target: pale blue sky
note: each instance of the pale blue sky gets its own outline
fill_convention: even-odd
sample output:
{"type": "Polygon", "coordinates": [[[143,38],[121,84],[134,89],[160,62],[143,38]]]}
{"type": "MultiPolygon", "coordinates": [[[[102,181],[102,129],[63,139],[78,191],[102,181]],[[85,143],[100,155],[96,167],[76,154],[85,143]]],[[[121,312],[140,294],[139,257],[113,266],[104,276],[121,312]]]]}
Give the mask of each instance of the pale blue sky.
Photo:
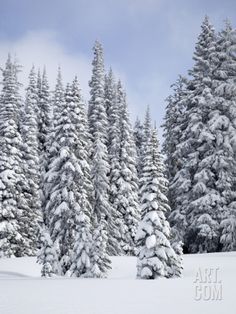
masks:
{"type": "MultiPolygon", "coordinates": [[[[173,83],[179,74],[185,74],[192,64],[192,55],[195,43],[200,30],[200,25],[206,13],[218,31],[221,28],[225,19],[229,18],[235,27],[236,0],[230,0],[124,0],[69,0],[65,1],[47,0],[36,1],[30,0],[1,0],[0,23],[0,63],[4,64],[8,49],[15,54],[28,72],[30,66],[34,62],[36,66],[47,65],[51,84],[54,80],[58,63],[63,69],[65,81],[72,79],[73,75],[78,74],[85,97],[88,97],[87,81],[90,75],[92,54],[91,48],[97,38],[102,42],[105,52],[106,67],[112,66],[119,77],[124,81],[127,91],[131,114],[134,119],[136,115],[142,116],[145,110],[146,104],[150,105],[152,116],[160,126],[164,112],[165,104],[164,100],[170,92],[169,86],[173,83]]],[[[21,77],[24,82],[25,77],[21,77]]]]}

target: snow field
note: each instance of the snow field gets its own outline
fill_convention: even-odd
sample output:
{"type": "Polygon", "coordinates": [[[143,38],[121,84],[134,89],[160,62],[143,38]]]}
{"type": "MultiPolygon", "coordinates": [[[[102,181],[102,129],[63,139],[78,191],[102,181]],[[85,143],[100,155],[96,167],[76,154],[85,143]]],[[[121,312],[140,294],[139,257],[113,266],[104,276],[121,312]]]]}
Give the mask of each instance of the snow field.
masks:
{"type": "Polygon", "coordinates": [[[236,273],[236,253],[221,253],[190,255],[184,255],[184,270],[183,277],[179,279],[136,280],[136,257],[112,257],[112,269],[109,273],[108,279],[90,279],[64,278],[46,279],[40,278],[40,265],[35,263],[35,258],[16,258],[0,260],[0,314],[7,314],[130,314],[156,314],[161,313],[170,314],[174,313],[179,314],[235,314],[236,310],[234,301],[236,273]],[[196,274],[200,270],[211,269],[219,268],[219,276],[222,286],[222,300],[195,301],[196,274]]]}

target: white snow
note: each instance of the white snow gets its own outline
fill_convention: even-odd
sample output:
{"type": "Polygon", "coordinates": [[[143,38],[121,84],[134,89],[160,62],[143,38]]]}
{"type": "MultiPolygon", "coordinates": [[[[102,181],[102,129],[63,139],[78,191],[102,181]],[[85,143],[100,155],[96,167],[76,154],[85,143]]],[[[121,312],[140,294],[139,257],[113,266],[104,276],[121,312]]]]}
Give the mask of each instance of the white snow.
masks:
{"type": "Polygon", "coordinates": [[[136,257],[112,257],[112,269],[109,273],[108,279],[89,279],[65,278],[44,279],[40,278],[40,265],[36,264],[36,258],[16,258],[0,260],[0,314],[7,314],[121,314],[156,314],[160,313],[171,314],[202,314],[235,314],[236,251],[231,253],[221,253],[184,255],[184,271],[182,279],[136,280],[136,257]],[[222,300],[195,301],[195,293],[196,285],[199,284],[199,269],[204,273],[205,269],[218,269],[218,278],[221,282],[222,288],[222,300]]]}
{"type": "Polygon", "coordinates": [[[156,242],[157,242],[156,237],[155,235],[150,235],[152,236],[148,236],[146,239],[146,247],[149,249],[153,248],[154,246],[155,248],[156,242]]]}

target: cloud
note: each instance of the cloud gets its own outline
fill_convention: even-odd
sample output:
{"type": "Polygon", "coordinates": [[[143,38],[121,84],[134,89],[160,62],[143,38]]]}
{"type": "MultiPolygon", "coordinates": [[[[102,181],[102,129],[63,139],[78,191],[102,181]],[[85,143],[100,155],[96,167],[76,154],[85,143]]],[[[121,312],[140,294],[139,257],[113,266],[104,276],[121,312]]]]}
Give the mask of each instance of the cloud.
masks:
{"type": "MultiPolygon", "coordinates": [[[[23,85],[23,89],[27,87],[28,81],[28,76],[33,63],[36,69],[46,67],[51,90],[55,87],[58,65],[62,68],[63,83],[65,84],[72,81],[75,75],[77,75],[80,83],[83,96],[87,102],[89,98],[89,89],[88,82],[91,77],[91,63],[93,55],[91,49],[86,55],[80,52],[74,53],[68,51],[65,46],[61,44],[57,33],[49,30],[42,30],[40,31],[31,31],[26,33],[21,37],[17,39],[5,40],[0,41],[0,66],[4,66],[5,61],[9,52],[15,57],[23,68],[19,76],[20,81],[23,85]]],[[[155,119],[160,126],[163,113],[163,100],[167,94],[167,87],[169,84],[165,82],[164,78],[155,73],[152,76],[146,73],[139,77],[133,77],[122,64],[110,61],[112,64],[106,63],[107,70],[111,64],[116,78],[121,80],[123,85],[127,93],[127,98],[132,121],[138,116],[143,119],[147,105],[150,105],[152,114],[155,114],[155,119]]],[[[106,59],[106,47],[104,47],[105,53],[105,61],[106,59]]]]}
{"type": "Polygon", "coordinates": [[[15,56],[19,64],[23,66],[22,72],[19,77],[20,80],[25,88],[27,85],[29,72],[33,64],[36,68],[42,68],[46,66],[49,82],[52,90],[54,88],[56,79],[58,66],[61,66],[63,81],[65,84],[72,81],[75,75],[77,75],[79,80],[84,97],[88,98],[89,91],[88,86],[88,82],[91,75],[91,60],[86,56],[80,53],[76,54],[71,54],[58,42],[56,33],[51,31],[32,31],[27,33],[22,37],[16,40],[0,41],[0,53],[1,67],[6,59],[9,52],[14,56],[15,56]]]}

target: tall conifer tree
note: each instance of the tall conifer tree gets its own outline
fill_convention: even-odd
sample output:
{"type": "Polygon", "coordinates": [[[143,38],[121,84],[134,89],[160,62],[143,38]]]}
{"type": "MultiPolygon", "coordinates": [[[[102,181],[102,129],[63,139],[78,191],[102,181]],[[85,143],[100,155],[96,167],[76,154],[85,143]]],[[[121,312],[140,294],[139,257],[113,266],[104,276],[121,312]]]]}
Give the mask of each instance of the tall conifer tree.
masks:
{"type": "Polygon", "coordinates": [[[157,150],[155,130],[147,142],[144,154],[142,173],[140,184],[141,206],[142,210],[141,214],[142,216],[136,237],[139,249],[137,269],[138,269],[137,278],[148,279],[155,279],[159,277],[170,277],[180,273],[181,269],[178,269],[178,259],[170,243],[170,227],[165,216],[168,202],[165,196],[160,189],[161,185],[159,180],[160,176],[160,169],[158,169],[158,158],[159,153],[157,150]]]}
{"type": "Polygon", "coordinates": [[[120,234],[120,243],[123,250],[126,254],[131,255],[135,253],[135,236],[140,215],[138,196],[138,180],[136,166],[137,155],[136,154],[136,149],[133,136],[133,131],[130,124],[126,101],[126,96],[120,82],[118,82],[117,91],[117,98],[120,114],[120,133],[119,156],[120,170],[117,177],[116,183],[117,187],[116,198],[114,201],[114,205],[121,219],[116,220],[119,225],[120,234]]]}
{"type": "Polygon", "coordinates": [[[25,241],[19,223],[26,205],[26,202],[24,196],[24,186],[26,182],[22,167],[23,161],[23,147],[22,139],[19,128],[20,122],[19,84],[17,78],[17,74],[18,70],[16,66],[12,61],[9,54],[3,74],[2,90],[0,97],[0,144],[1,148],[0,153],[0,256],[3,257],[20,256],[24,255],[24,251],[25,241]]]}

